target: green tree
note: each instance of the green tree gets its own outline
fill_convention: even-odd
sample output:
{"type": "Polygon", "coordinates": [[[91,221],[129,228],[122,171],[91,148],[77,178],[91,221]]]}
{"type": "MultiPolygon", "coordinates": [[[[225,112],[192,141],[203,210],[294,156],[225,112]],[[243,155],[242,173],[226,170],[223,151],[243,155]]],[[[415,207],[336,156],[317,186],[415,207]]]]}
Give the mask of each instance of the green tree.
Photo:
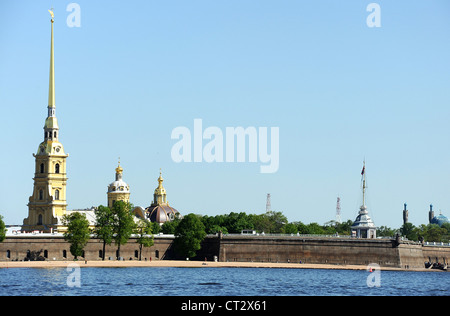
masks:
{"type": "Polygon", "coordinates": [[[416,231],[418,236],[418,238],[420,238],[427,242],[448,242],[448,232],[444,225],[442,226],[444,227],[439,227],[439,225],[435,224],[429,224],[427,225],[421,224],[416,231]]]}
{"type": "Polygon", "coordinates": [[[139,245],[139,260],[141,260],[142,254],[142,248],[145,247],[150,247],[154,245],[154,238],[152,234],[152,223],[146,220],[140,220],[137,224],[135,229],[135,233],[137,236],[137,242],[139,245]]]}
{"type": "Polygon", "coordinates": [[[117,258],[120,258],[120,246],[126,244],[131,236],[135,227],[134,216],[131,212],[130,204],[123,201],[117,201],[113,203],[112,212],[114,217],[113,226],[113,239],[117,247],[117,258]]]}
{"type": "Polygon", "coordinates": [[[228,229],[225,225],[225,216],[223,215],[210,216],[204,215],[201,219],[205,227],[205,232],[208,234],[215,234],[221,231],[226,234],[228,233],[228,229]]]}
{"type": "Polygon", "coordinates": [[[445,229],[445,233],[443,230],[442,242],[450,243],[450,223],[445,223],[440,227],[443,229],[445,229]]]}
{"type": "Polygon", "coordinates": [[[175,249],[179,254],[190,258],[195,256],[197,251],[201,248],[201,243],[206,236],[205,227],[202,222],[199,216],[191,213],[183,217],[183,218],[178,225],[175,230],[175,238],[174,243],[175,249]]]}
{"type": "Polygon", "coordinates": [[[265,232],[266,233],[270,232],[271,226],[272,226],[268,217],[266,214],[261,214],[257,215],[250,215],[252,226],[254,226],[248,229],[253,229],[257,231],[259,233],[265,232]]]}
{"type": "Polygon", "coordinates": [[[161,225],[160,227],[159,223],[155,222],[151,222],[151,229],[153,234],[159,234],[161,230],[161,225]]]}
{"type": "Polygon", "coordinates": [[[444,236],[446,233],[447,232],[445,228],[438,227],[440,226],[436,224],[429,224],[427,227],[427,229],[425,237],[425,241],[432,242],[440,242],[442,241],[444,236]]]}
{"type": "Polygon", "coordinates": [[[220,232],[222,232],[224,234],[228,234],[228,231],[226,227],[225,226],[213,225],[206,231],[208,235],[209,234],[216,234],[220,232]]]}
{"type": "Polygon", "coordinates": [[[179,214],[177,213],[173,219],[169,221],[164,222],[164,223],[161,227],[161,232],[164,234],[175,234],[176,227],[177,227],[181,220],[179,214]]]}
{"type": "Polygon", "coordinates": [[[6,236],[6,226],[3,220],[3,216],[0,215],[0,242],[3,242],[5,240],[6,236]]]}
{"type": "Polygon", "coordinates": [[[336,229],[337,233],[341,234],[342,235],[350,235],[351,233],[351,227],[353,223],[353,221],[351,220],[347,220],[346,222],[338,223],[336,225],[336,229]]]}
{"type": "Polygon", "coordinates": [[[299,234],[309,234],[308,229],[306,225],[300,221],[296,222],[293,223],[297,226],[297,227],[299,234]]]}
{"type": "Polygon", "coordinates": [[[306,234],[323,234],[325,233],[323,228],[317,223],[314,222],[307,225],[306,226],[306,234]]]}
{"type": "Polygon", "coordinates": [[[409,240],[416,241],[418,240],[418,236],[416,228],[412,223],[405,223],[400,229],[400,231],[401,235],[405,237],[409,240]]]}
{"type": "Polygon", "coordinates": [[[96,224],[94,230],[95,237],[103,241],[102,260],[105,260],[105,253],[106,245],[111,245],[113,240],[114,230],[114,216],[110,208],[101,205],[95,210],[96,220],[96,224]]]}
{"type": "Polygon", "coordinates": [[[77,261],[77,257],[82,255],[84,247],[85,247],[90,237],[89,221],[86,219],[86,215],[78,212],[73,212],[70,214],[63,216],[63,225],[67,226],[67,230],[64,234],[64,239],[71,244],[70,249],[71,254],[75,257],[77,261]]]}
{"type": "Polygon", "coordinates": [[[393,237],[397,232],[397,231],[386,226],[382,226],[377,229],[377,236],[382,237],[393,237]]]}
{"type": "Polygon", "coordinates": [[[287,218],[282,212],[278,211],[279,212],[273,211],[269,211],[264,214],[268,219],[268,221],[270,224],[269,232],[268,230],[267,233],[282,233],[283,229],[282,231],[283,226],[287,224],[288,222],[287,218]]]}
{"type": "Polygon", "coordinates": [[[243,230],[248,229],[254,229],[254,226],[251,220],[250,221],[250,216],[248,215],[244,212],[237,213],[235,212],[231,212],[231,213],[224,217],[223,224],[218,226],[222,226],[226,227],[228,232],[233,233],[239,233],[243,230]]]}
{"type": "Polygon", "coordinates": [[[297,234],[298,232],[298,228],[296,224],[294,223],[289,223],[284,226],[284,233],[287,234],[297,234]]]}

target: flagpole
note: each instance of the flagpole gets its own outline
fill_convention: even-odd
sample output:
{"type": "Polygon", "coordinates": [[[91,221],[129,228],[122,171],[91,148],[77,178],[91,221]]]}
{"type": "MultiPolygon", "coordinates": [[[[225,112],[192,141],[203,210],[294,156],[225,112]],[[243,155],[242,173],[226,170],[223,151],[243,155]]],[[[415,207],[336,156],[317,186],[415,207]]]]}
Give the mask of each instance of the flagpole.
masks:
{"type": "Polygon", "coordinates": [[[365,187],[366,189],[365,182],[365,159],[363,162],[363,172],[362,170],[363,178],[363,206],[365,206],[365,187]]]}

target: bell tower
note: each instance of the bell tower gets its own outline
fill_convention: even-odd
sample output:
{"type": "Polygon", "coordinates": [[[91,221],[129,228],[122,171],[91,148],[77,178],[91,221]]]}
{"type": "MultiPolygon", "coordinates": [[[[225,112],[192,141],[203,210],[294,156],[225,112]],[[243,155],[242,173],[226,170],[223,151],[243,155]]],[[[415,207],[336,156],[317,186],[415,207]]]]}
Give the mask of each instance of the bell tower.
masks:
{"type": "Polygon", "coordinates": [[[28,216],[23,222],[23,230],[28,231],[37,230],[48,232],[52,229],[56,229],[61,223],[61,218],[66,212],[67,207],[66,196],[66,185],[67,181],[66,164],[66,159],[69,155],[65,154],[63,146],[59,141],[59,129],[56,116],[55,97],[54,60],[53,28],[54,18],[53,11],[49,10],[51,17],[51,38],[50,61],[49,87],[48,106],[47,116],[44,126],[44,141],[40,143],[36,154],[32,154],[35,158],[35,171],[33,192],[29,199],[28,207],[29,209],[28,216]]]}

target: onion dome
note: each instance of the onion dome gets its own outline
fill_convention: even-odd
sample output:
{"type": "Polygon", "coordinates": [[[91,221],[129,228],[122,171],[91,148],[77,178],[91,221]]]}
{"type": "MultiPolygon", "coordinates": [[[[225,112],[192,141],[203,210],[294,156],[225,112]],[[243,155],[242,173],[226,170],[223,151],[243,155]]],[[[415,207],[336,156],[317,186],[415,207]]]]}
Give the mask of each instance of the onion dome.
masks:
{"type": "Polygon", "coordinates": [[[177,215],[179,212],[175,209],[171,207],[168,205],[156,205],[158,206],[153,206],[149,207],[146,211],[148,221],[149,220],[152,222],[163,223],[168,221],[172,221],[177,215]]]}

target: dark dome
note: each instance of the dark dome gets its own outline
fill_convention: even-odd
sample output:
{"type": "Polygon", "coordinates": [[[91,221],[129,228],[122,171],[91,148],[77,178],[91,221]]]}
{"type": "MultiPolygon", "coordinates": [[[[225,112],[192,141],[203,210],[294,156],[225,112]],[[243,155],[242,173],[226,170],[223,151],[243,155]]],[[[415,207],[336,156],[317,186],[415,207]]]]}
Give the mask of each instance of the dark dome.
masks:
{"type": "Polygon", "coordinates": [[[172,221],[179,212],[175,209],[167,205],[159,205],[155,206],[151,206],[146,209],[146,218],[152,222],[156,222],[161,224],[166,222],[167,221],[172,221]]]}

